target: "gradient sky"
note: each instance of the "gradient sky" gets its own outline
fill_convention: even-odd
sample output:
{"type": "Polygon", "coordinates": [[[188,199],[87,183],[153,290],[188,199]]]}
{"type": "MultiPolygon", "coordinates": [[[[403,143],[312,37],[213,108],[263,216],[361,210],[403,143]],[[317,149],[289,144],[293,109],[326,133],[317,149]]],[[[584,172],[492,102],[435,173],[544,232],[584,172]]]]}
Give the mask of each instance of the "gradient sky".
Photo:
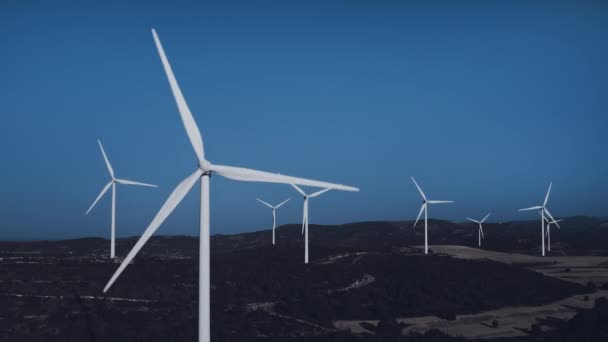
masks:
{"type": "MultiPolygon", "coordinates": [[[[415,176],[430,198],[455,200],[456,204],[431,207],[430,217],[459,220],[466,216],[480,217],[492,210],[492,220],[533,219],[534,213],[518,213],[516,209],[541,203],[549,181],[555,182],[549,205],[555,215],[607,215],[608,165],[606,130],[608,126],[608,6],[600,1],[583,3],[466,1],[425,4],[371,1],[251,1],[213,5],[140,5],[98,4],[93,7],[66,3],[53,7],[18,0],[0,4],[0,112],[3,118],[0,127],[0,239],[49,239],[109,235],[110,197],[105,197],[88,217],[83,214],[109,178],[95,139],[101,139],[118,176],[161,185],[158,189],[118,187],[117,235],[140,235],[173,188],[196,168],[197,161],[186,135],[149,30],[156,28],[203,136],[208,158],[215,163],[248,167],[358,186],[361,193],[330,192],[310,201],[310,222],[332,224],[366,220],[402,220],[415,218],[421,201],[409,177],[415,176]]],[[[289,186],[233,182],[215,175],[211,183],[211,233],[229,233],[265,229],[271,224],[271,212],[254,200],[256,196],[275,203],[293,195],[294,199],[278,212],[279,224],[300,222],[302,201],[289,186]]],[[[199,191],[196,186],[157,234],[198,234],[199,191]]]]}

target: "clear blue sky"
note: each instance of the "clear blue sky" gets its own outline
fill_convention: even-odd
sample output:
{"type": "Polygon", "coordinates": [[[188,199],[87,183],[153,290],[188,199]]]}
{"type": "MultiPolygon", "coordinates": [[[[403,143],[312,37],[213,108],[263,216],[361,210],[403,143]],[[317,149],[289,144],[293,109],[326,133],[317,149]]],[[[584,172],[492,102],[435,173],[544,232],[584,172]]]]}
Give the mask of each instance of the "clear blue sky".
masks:
{"type": "MultiPolygon", "coordinates": [[[[399,220],[416,218],[420,200],[408,176],[415,175],[430,198],[456,200],[456,204],[431,207],[431,217],[459,220],[493,211],[493,219],[532,219],[535,213],[517,213],[519,208],[540,203],[550,179],[555,183],[550,204],[554,215],[607,215],[608,165],[606,130],[608,126],[608,6],[599,2],[543,3],[482,1],[419,5],[404,2],[250,1],[221,5],[130,5],[108,4],[47,6],[18,0],[0,4],[0,111],[2,119],[0,139],[0,239],[35,239],[109,235],[110,197],[105,198],[89,216],[82,215],[109,178],[95,139],[101,138],[118,176],[159,184],[159,189],[119,187],[117,229],[119,236],[140,235],[174,187],[195,169],[196,158],[189,144],[149,30],[155,26],[204,137],[207,155],[212,162],[260,169],[359,186],[360,193],[330,192],[311,201],[310,223],[340,223],[364,220],[399,220]]],[[[287,186],[232,182],[215,176],[211,185],[212,233],[231,233],[269,228],[271,213],[255,201],[256,195],[272,203],[295,197],[278,215],[279,224],[300,222],[302,200],[287,186]]],[[[197,234],[198,192],[196,187],[160,230],[158,234],[197,234]]]]}

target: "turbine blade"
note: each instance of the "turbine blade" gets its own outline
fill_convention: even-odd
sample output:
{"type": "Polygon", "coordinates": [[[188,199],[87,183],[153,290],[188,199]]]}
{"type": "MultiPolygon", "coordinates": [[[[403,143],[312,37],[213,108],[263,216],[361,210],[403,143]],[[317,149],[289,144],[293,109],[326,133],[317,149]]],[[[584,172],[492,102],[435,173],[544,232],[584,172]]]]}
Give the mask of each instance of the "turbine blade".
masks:
{"type": "Polygon", "coordinates": [[[102,145],[102,144],[98,138],[98,143],[100,148],[106,164],[109,172],[112,178],[114,178],[114,171],[109,161],[102,145]]]}
{"type": "Polygon", "coordinates": [[[129,185],[133,185],[149,187],[159,187],[156,185],[145,183],[138,182],[129,180],[121,179],[116,179],[116,182],[122,184],[129,185]]]}
{"type": "Polygon", "coordinates": [[[325,189],[320,191],[315,192],[308,196],[310,198],[316,197],[332,189],[330,188],[325,189]]]}
{"type": "Polygon", "coordinates": [[[359,191],[358,188],[349,186],[301,178],[261,171],[250,169],[237,167],[217,165],[212,165],[211,170],[224,177],[235,180],[242,181],[276,183],[298,185],[308,186],[322,188],[332,188],[337,190],[350,191],[359,191]]]}
{"type": "Polygon", "coordinates": [[[306,193],[299,187],[298,186],[294,184],[289,184],[295,189],[299,192],[302,196],[307,197],[306,193]]]}
{"type": "Polygon", "coordinates": [[[87,215],[92,209],[104,194],[105,194],[112,184],[112,181],[111,181],[106,185],[104,187],[98,196],[86,212],[85,215],[87,215]]]}
{"type": "Polygon", "coordinates": [[[480,227],[481,237],[482,239],[486,239],[485,238],[482,226],[481,225],[480,223],[480,227]]]}
{"type": "Polygon", "coordinates": [[[424,200],[426,201],[427,199],[424,193],[418,184],[413,177],[412,175],[411,178],[418,190],[424,200]]]}
{"type": "Polygon", "coordinates": [[[467,217],[466,219],[468,220],[479,224],[480,222],[473,219],[467,217]]]}
{"type": "Polygon", "coordinates": [[[286,203],[291,199],[291,197],[287,199],[276,206],[275,209],[277,209],[284,205],[286,203]]]}
{"type": "Polygon", "coordinates": [[[166,55],[156,31],[152,28],[152,34],[166,74],[182,120],[188,136],[199,161],[205,160],[204,155],[204,148],[201,134],[189,108],[178,84],[166,55]]]}
{"type": "Polygon", "coordinates": [[[271,205],[264,201],[258,198],[256,198],[256,200],[262,203],[270,208],[274,209],[271,205]]]}
{"type": "Polygon", "coordinates": [[[417,224],[417,223],[419,220],[423,211],[426,206],[426,203],[422,205],[416,220],[413,226],[414,228],[417,224]]]}
{"type": "Polygon", "coordinates": [[[123,261],[117,270],[106,285],[103,291],[105,293],[113,284],[149,239],[176,207],[180,203],[196,182],[203,174],[202,170],[198,169],[178,185],[170,195],[157,214],[151,222],[135,245],[123,261]]]}
{"type": "Polygon", "coordinates": [[[544,208],[541,206],[535,206],[533,207],[526,208],[522,209],[517,210],[519,211],[523,211],[536,210],[544,208]]]}
{"type": "Polygon", "coordinates": [[[303,209],[302,234],[304,234],[305,225],[307,221],[308,205],[308,199],[305,199],[304,202],[303,209]]]}
{"type": "Polygon", "coordinates": [[[480,223],[483,223],[491,214],[492,213],[488,213],[481,221],[480,223]]]}
{"type": "Polygon", "coordinates": [[[552,185],[552,181],[549,186],[548,191],[547,191],[545,199],[543,203],[543,206],[546,206],[548,201],[552,185]]]}
{"type": "Polygon", "coordinates": [[[426,202],[430,204],[435,204],[450,203],[454,203],[454,201],[435,200],[430,200],[426,202]]]}
{"type": "Polygon", "coordinates": [[[561,229],[561,228],[555,219],[547,209],[545,208],[544,210],[545,212],[549,217],[552,221],[551,223],[554,223],[557,227],[561,229]]]}

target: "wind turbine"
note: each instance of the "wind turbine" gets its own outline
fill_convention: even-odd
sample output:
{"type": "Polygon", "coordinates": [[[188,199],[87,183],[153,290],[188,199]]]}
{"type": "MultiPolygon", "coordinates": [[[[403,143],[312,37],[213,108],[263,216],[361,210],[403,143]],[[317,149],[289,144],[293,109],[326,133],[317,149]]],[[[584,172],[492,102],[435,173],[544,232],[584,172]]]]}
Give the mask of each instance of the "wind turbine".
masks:
{"type": "Polygon", "coordinates": [[[544,201],[542,205],[521,209],[518,211],[540,210],[541,216],[541,229],[542,251],[542,256],[545,256],[545,228],[544,224],[546,219],[545,214],[553,221],[556,221],[546,207],[549,197],[552,186],[552,181],[548,188],[544,201]]]}
{"type": "Polygon", "coordinates": [[[305,238],[305,253],[304,260],[305,264],[309,264],[309,257],[308,236],[308,199],[316,197],[332,189],[331,187],[315,192],[311,194],[307,194],[300,188],[297,185],[293,184],[291,185],[304,197],[303,212],[302,234],[304,234],[305,238]]]}
{"type": "Polygon", "coordinates": [[[275,206],[273,206],[262,200],[258,198],[255,199],[268,207],[272,209],[273,220],[272,237],[272,244],[275,245],[275,238],[276,218],[276,209],[280,208],[283,205],[291,199],[292,198],[289,198],[281,203],[275,206]]]}
{"type": "Polygon", "coordinates": [[[417,224],[423,211],[424,211],[425,215],[424,219],[425,223],[425,254],[428,254],[428,205],[430,204],[453,203],[453,201],[433,200],[427,200],[426,196],[422,190],[413,177],[411,178],[418,190],[422,197],[423,201],[419,214],[417,218],[413,227],[415,227],[417,224]]]}
{"type": "Polygon", "coordinates": [[[154,29],[152,29],[152,34],[174,97],[176,102],[186,131],[197,158],[197,169],[179,184],[169,196],[157,214],[104,288],[104,294],[108,290],[141,249],[154,233],[200,179],[201,189],[200,219],[199,280],[199,342],[209,342],[210,338],[210,242],[209,229],[210,225],[209,204],[209,184],[210,176],[214,174],[231,179],[241,181],[293,184],[298,184],[322,188],[331,187],[338,190],[353,191],[358,191],[357,188],[348,186],[288,176],[238,167],[225,166],[213,164],[205,158],[202,136],[180,89],[160,41],[154,29]]]}
{"type": "Polygon", "coordinates": [[[116,184],[131,185],[151,187],[158,187],[155,185],[149,184],[128,180],[115,178],[114,171],[107,157],[100,140],[97,140],[102,153],[110,175],[111,179],[109,183],[105,185],[101,192],[86,212],[85,215],[89,213],[95,205],[100,199],[107,191],[112,186],[112,198],[111,221],[111,242],[110,257],[115,259],[115,219],[116,197],[116,184]]]}
{"type": "Polygon", "coordinates": [[[550,221],[546,218],[545,219],[547,223],[546,235],[547,241],[547,250],[550,251],[551,251],[551,244],[550,229],[552,224],[555,224],[559,230],[560,229],[561,229],[558,223],[565,220],[561,219],[550,221]]]}
{"type": "Polygon", "coordinates": [[[482,220],[478,221],[467,217],[468,220],[476,223],[479,225],[478,232],[478,244],[480,248],[481,246],[481,242],[482,238],[486,238],[484,236],[482,225],[482,224],[491,214],[492,213],[488,213],[482,220]]]}

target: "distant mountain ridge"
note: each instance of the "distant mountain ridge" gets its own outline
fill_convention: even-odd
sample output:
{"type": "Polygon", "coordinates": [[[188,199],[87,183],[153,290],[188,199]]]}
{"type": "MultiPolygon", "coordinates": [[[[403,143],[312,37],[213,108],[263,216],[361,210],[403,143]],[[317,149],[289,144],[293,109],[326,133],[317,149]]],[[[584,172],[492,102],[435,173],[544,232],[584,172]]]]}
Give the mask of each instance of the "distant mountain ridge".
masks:
{"type": "MultiPolygon", "coordinates": [[[[349,251],[373,250],[384,251],[410,246],[420,246],[424,240],[424,223],[420,221],[416,227],[412,227],[415,221],[376,221],[356,222],[337,225],[310,224],[311,252],[313,256],[316,250],[337,248],[349,251]]],[[[608,255],[608,220],[595,217],[575,216],[566,218],[560,224],[562,229],[552,228],[552,253],[558,255],[608,255]]],[[[488,222],[484,224],[485,239],[481,248],[501,251],[537,254],[540,247],[540,218],[536,220],[514,221],[499,223],[488,222]]],[[[477,247],[477,227],[474,223],[429,219],[429,245],[456,244],[477,247]]],[[[271,229],[237,234],[216,234],[211,237],[212,253],[222,253],[236,250],[260,247],[271,243],[271,229]]],[[[57,246],[56,253],[61,254],[69,245],[72,253],[89,253],[96,249],[101,254],[105,253],[107,240],[103,238],[82,238],[62,241],[60,245],[57,241],[16,242],[0,242],[0,251],[9,251],[24,243],[30,246],[39,246],[47,250],[57,246]]],[[[185,255],[194,255],[198,249],[198,236],[171,235],[152,237],[151,244],[142,250],[143,254],[153,253],[181,253],[185,255]]],[[[294,248],[303,248],[300,224],[287,224],[277,227],[277,244],[287,243],[293,244],[294,248]]],[[[118,238],[118,250],[123,256],[139,237],[118,238]]]]}

